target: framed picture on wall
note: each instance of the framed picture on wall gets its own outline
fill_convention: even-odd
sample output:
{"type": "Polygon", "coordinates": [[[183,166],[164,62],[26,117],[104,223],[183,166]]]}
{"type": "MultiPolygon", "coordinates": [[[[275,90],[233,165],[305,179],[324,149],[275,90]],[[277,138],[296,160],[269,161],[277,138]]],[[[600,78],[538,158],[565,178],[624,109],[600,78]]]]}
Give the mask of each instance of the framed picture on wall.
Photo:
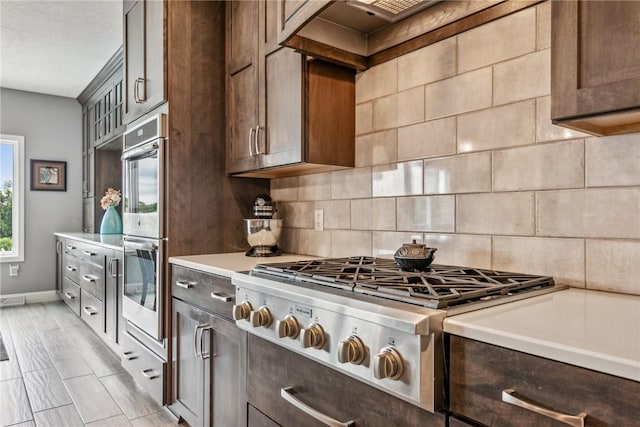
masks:
{"type": "Polygon", "coordinates": [[[31,190],[40,191],[66,191],[67,184],[66,181],[66,161],[57,161],[39,160],[31,159],[31,190]]]}

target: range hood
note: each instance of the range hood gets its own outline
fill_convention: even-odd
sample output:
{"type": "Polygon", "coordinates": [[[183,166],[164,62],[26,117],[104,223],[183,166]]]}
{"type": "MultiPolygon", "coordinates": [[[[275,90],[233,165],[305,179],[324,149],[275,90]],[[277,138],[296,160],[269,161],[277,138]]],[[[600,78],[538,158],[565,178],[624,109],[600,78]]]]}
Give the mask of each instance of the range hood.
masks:
{"type": "Polygon", "coordinates": [[[345,2],[349,5],[379,17],[389,22],[395,22],[426,8],[440,1],[441,0],[348,0],[345,2]]]}

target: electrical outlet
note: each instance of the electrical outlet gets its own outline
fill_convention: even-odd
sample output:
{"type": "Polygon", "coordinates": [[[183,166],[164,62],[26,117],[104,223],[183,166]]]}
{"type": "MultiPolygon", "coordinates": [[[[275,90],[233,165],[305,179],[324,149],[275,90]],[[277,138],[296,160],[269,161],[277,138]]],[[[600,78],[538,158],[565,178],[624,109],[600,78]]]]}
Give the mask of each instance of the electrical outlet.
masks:
{"type": "Polygon", "coordinates": [[[9,267],[9,276],[18,276],[19,268],[19,264],[10,264],[9,267]]]}
{"type": "Polygon", "coordinates": [[[315,231],[322,231],[324,230],[324,226],[323,209],[317,208],[319,209],[315,209],[314,216],[314,227],[315,231]]]}

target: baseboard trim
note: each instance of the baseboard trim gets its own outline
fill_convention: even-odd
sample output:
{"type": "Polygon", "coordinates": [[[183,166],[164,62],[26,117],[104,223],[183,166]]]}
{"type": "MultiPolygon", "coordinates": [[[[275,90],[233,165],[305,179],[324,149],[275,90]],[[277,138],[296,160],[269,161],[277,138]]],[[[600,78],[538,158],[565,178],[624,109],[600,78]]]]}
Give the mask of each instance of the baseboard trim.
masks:
{"type": "Polygon", "coordinates": [[[61,299],[55,290],[51,290],[49,291],[45,291],[22,293],[10,294],[4,295],[0,295],[0,298],[23,297],[25,298],[25,303],[28,304],[47,302],[51,302],[56,301],[61,299]]]}

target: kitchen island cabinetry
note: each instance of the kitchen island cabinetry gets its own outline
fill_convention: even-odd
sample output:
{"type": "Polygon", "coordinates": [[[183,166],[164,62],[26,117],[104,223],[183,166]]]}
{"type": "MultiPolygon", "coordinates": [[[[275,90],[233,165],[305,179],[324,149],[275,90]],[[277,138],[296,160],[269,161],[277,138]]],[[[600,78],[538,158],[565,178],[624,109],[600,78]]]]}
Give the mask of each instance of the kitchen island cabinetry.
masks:
{"type": "Polygon", "coordinates": [[[450,409],[454,413],[483,424],[497,427],[520,425],[551,426],[564,426],[568,425],[552,418],[556,416],[576,422],[583,417],[585,426],[636,426],[640,415],[640,401],[635,397],[640,395],[640,383],[630,380],[519,352],[501,347],[457,336],[450,336],[450,409]],[[530,402],[538,408],[544,408],[549,411],[545,416],[535,409],[527,409],[505,401],[515,399],[530,402]]]}
{"type": "Polygon", "coordinates": [[[640,30],[637,25],[640,14],[640,2],[630,1],[611,2],[603,1],[553,1],[551,5],[553,36],[551,40],[552,67],[551,74],[551,119],[556,124],[598,135],[607,135],[640,131],[640,51],[640,30]]]}
{"type": "Polygon", "coordinates": [[[231,308],[235,300],[235,290],[228,278],[172,265],[172,304],[173,346],[172,374],[173,396],[172,410],[194,427],[215,426],[241,426],[246,424],[245,369],[246,345],[246,333],[237,328],[231,319],[231,308]]]}
{"type": "Polygon", "coordinates": [[[355,72],[337,65],[308,58],[288,48],[276,45],[276,2],[261,1],[257,8],[243,2],[233,2],[227,9],[227,74],[228,100],[226,169],[228,173],[244,176],[267,177],[285,176],[354,166],[355,146],[355,72]]]}
{"type": "Polygon", "coordinates": [[[124,85],[124,105],[125,123],[130,123],[144,114],[150,111],[167,99],[166,82],[165,47],[166,5],[164,1],[139,0],[137,1],[125,1],[123,11],[125,80],[124,85]]]}

